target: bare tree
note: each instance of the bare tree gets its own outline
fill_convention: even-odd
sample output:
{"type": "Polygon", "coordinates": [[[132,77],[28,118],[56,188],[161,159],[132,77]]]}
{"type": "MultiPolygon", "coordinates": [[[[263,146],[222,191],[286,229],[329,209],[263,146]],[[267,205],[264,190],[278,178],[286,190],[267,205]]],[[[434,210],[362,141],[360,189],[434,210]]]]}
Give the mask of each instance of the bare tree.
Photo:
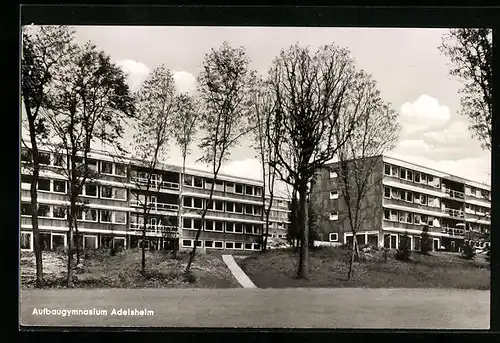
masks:
{"type": "Polygon", "coordinates": [[[73,286],[73,235],[75,231],[78,244],[78,214],[81,209],[82,203],[79,199],[79,195],[87,181],[92,178],[96,171],[89,168],[89,153],[93,141],[100,141],[120,147],[119,140],[123,134],[122,119],[134,115],[134,106],[123,71],[113,63],[108,55],[89,42],[82,47],[78,47],[74,52],[69,63],[54,76],[54,84],[49,94],[46,105],[45,118],[50,124],[53,134],[52,141],[57,152],[69,158],[69,169],[61,170],[70,185],[68,191],[69,205],[67,216],[69,228],[68,251],[68,274],[67,278],[68,288],[73,286]]]}
{"type": "Polygon", "coordinates": [[[204,155],[199,160],[211,165],[213,178],[210,190],[209,198],[201,214],[201,225],[197,229],[194,245],[185,272],[186,277],[190,276],[190,268],[196,253],[197,245],[208,209],[212,202],[214,188],[217,177],[223,162],[227,160],[230,154],[230,150],[238,141],[241,137],[247,134],[253,129],[245,126],[250,109],[250,93],[253,88],[255,76],[254,72],[248,69],[249,60],[243,47],[233,48],[225,41],[218,50],[213,50],[204,57],[203,69],[198,78],[198,91],[201,103],[200,125],[205,134],[198,145],[204,155]]]}
{"type": "MultiPolygon", "coordinates": [[[[177,104],[178,108],[175,115],[173,127],[175,140],[178,146],[180,147],[182,156],[182,168],[179,194],[179,202],[178,217],[179,233],[178,237],[180,237],[181,220],[182,216],[183,194],[182,196],[185,173],[186,158],[190,152],[190,147],[197,131],[197,121],[199,114],[199,109],[195,103],[195,99],[186,94],[182,94],[178,97],[177,104]]],[[[174,259],[178,249],[178,243],[174,245],[174,259]]]]}
{"type": "Polygon", "coordinates": [[[492,77],[493,73],[492,68],[493,57],[492,30],[485,28],[478,29],[467,28],[451,29],[448,34],[443,37],[439,50],[449,57],[453,67],[450,71],[450,75],[455,77],[464,84],[460,92],[462,94],[461,101],[461,114],[469,118],[472,135],[480,140],[484,149],[491,150],[492,121],[491,123],[493,102],[492,93],[493,81],[492,77]]]}
{"type": "MultiPolygon", "coordinates": [[[[374,187],[381,184],[381,177],[377,178],[376,168],[380,167],[382,159],[382,154],[394,148],[399,136],[400,127],[397,113],[391,109],[389,104],[384,103],[371,76],[361,72],[354,82],[356,101],[359,105],[360,114],[355,128],[343,146],[338,149],[339,171],[339,184],[342,197],[345,203],[347,215],[347,221],[353,235],[352,252],[349,266],[348,279],[352,278],[352,268],[355,258],[358,254],[357,233],[367,221],[374,220],[376,207],[372,200],[374,187]]],[[[350,123],[340,123],[335,130],[340,140],[345,136],[345,131],[351,130],[350,123]]]]}
{"type": "Polygon", "coordinates": [[[358,103],[354,101],[352,84],[358,77],[348,51],[333,45],[321,46],[315,53],[309,49],[295,45],[281,51],[280,55],[274,59],[269,75],[270,85],[276,99],[276,108],[273,119],[278,132],[274,143],[278,145],[276,164],[281,167],[275,170],[283,181],[296,188],[299,202],[301,244],[297,277],[308,279],[308,224],[307,202],[308,186],[316,171],[324,167],[326,162],[332,159],[350,135],[361,112],[358,103]],[[340,122],[351,123],[341,138],[335,134],[335,129],[340,122]]]}
{"type": "Polygon", "coordinates": [[[34,247],[36,266],[36,287],[43,287],[43,272],[42,255],[38,223],[38,211],[37,190],[40,168],[40,158],[38,143],[45,140],[49,134],[49,128],[42,114],[46,93],[52,82],[52,73],[66,63],[73,47],[73,31],[66,26],[41,26],[36,34],[28,31],[26,27],[23,27],[22,38],[21,81],[21,94],[27,121],[27,130],[29,134],[29,148],[28,165],[31,170],[31,184],[30,188],[31,208],[31,220],[34,239],[34,247]]]}
{"type": "Polygon", "coordinates": [[[136,193],[136,197],[142,207],[143,213],[141,272],[144,276],[146,265],[145,255],[147,226],[149,221],[151,206],[155,205],[150,201],[152,189],[157,189],[161,184],[161,180],[152,178],[159,162],[166,157],[172,132],[172,125],[174,121],[175,112],[178,108],[175,92],[175,84],[172,72],[163,65],[160,65],[151,72],[141,86],[136,96],[138,119],[134,140],[135,157],[140,160],[147,176],[134,178],[136,186],[140,189],[142,194],[136,193]]]}
{"type": "Polygon", "coordinates": [[[256,126],[254,132],[254,148],[258,155],[260,161],[263,180],[262,203],[263,208],[262,215],[262,219],[265,223],[265,230],[262,231],[262,246],[265,251],[267,247],[267,240],[269,233],[269,219],[274,197],[274,191],[276,176],[275,168],[279,167],[275,163],[276,159],[277,145],[276,133],[279,131],[275,129],[272,113],[275,109],[275,100],[270,89],[263,80],[259,80],[256,84],[252,99],[254,109],[250,119],[256,126]]]}

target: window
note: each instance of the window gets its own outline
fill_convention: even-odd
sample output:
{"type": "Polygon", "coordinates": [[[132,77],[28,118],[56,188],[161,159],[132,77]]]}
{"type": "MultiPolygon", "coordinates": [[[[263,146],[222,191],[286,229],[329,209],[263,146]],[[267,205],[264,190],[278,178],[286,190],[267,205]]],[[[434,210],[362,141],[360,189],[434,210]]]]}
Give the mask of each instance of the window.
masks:
{"type": "Polygon", "coordinates": [[[96,160],[88,159],[87,160],[87,166],[89,170],[97,172],[98,168],[97,166],[97,162],[96,160]]]}
{"type": "Polygon", "coordinates": [[[219,221],[216,221],[215,224],[215,231],[223,232],[224,231],[223,228],[223,223],[219,221]]]}
{"type": "Polygon", "coordinates": [[[125,200],[127,199],[126,189],[122,188],[113,188],[113,197],[114,199],[125,200]]]}
{"type": "Polygon", "coordinates": [[[54,180],[53,183],[53,191],[59,193],[66,193],[66,182],[64,181],[58,180],[54,180]]]}
{"type": "Polygon", "coordinates": [[[391,171],[391,176],[393,176],[397,177],[399,173],[399,169],[398,171],[399,168],[396,166],[392,166],[391,171]]]}
{"type": "Polygon", "coordinates": [[[408,202],[413,202],[413,196],[412,192],[406,191],[405,194],[405,198],[404,200],[408,202]]]}
{"type": "Polygon", "coordinates": [[[389,164],[385,164],[384,167],[384,174],[387,175],[391,175],[391,166],[389,164]]]}
{"type": "Polygon", "coordinates": [[[251,205],[245,205],[245,214],[252,214],[253,216],[253,206],[251,205]]]}
{"type": "Polygon", "coordinates": [[[183,200],[183,206],[186,207],[192,207],[192,198],[190,197],[184,197],[183,200]]]}
{"type": "Polygon", "coordinates": [[[413,216],[412,214],[407,212],[406,214],[405,212],[405,222],[408,223],[412,223],[413,221],[413,216]]]}
{"type": "Polygon", "coordinates": [[[235,223],[234,226],[234,232],[237,233],[243,233],[243,224],[241,223],[235,223]]]}
{"type": "Polygon", "coordinates": [[[113,164],[110,162],[101,161],[101,173],[108,174],[112,174],[112,168],[113,164]]]}
{"type": "Polygon", "coordinates": [[[201,219],[195,219],[193,220],[194,224],[194,227],[192,228],[197,229],[201,228],[202,224],[201,226],[201,219]]]}
{"type": "Polygon", "coordinates": [[[253,233],[253,229],[252,224],[245,224],[245,234],[251,234],[253,233]]]}
{"type": "Polygon", "coordinates": [[[252,247],[252,243],[245,243],[245,250],[253,250],[252,247]]]}
{"type": "Polygon", "coordinates": [[[46,165],[50,165],[50,153],[42,152],[39,153],[39,158],[40,164],[46,165]]]}
{"type": "Polygon", "coordinates": [[[262,213],[262,207],[258,206],[254,206],[254,214],[257,215],[261,215],[262,213]]]}
{"type": "Polygon", "coordinates": [[[466,195],[470,195],[472,194],[471,189],[471,187],[467,186],[465,188],[465,193],[466,195]]]}
{"type": "Polygon", "coordinates": [[[329,219],[332,221],[338,220],[338,212],[331,212],[329,215],[329,219]]]}
{"type": "Polygon", "coordinates": [[[208,248],[212,248],[213,246],[213,241],[211,240],[205,240],[205,247],[208,248]]]}
{"type": "Polygon", "coordinates": [[[245,188],[245,194],[248,195],[253,195],[253,187],[248,185],[245,188]]]}
{"type": "Polygon", "coordinates": [[[260,243],[253,243],[253,249],[256,250],[260,250],[260,243]]]}
{"type": "Polygon", "coordinates": [[[203,205],[203,202],[201,198],[194,198],[194,208],[196,208],[201,209],[203,205]]]}
{"type": "Polygon", "coordinates": [[[226,202],[226,212],[234,212],[234,203],[230,202],[226,202]]]}
{"type": "Polygon", "coordinates": [[[25,162],[31,162],[32,160],[32,153],[31,149],[22,149],[21,152],[21,160],[25,162]]]}
{"type": "Polygon", "coordinates": [[[97,236],[88,236],[84,235],[83,238],[83,248],[86,249],[97,249],[97,236]]]}
{"type": "Polygon", "coordinates": [[[192,186],[193,182],[193,177],[189,175],[185,175],[184,178],[184,185],[188,186],[192,186]]]}
{"type": "Polygon", "coordinates": [[[46,191],[50,191],[50,180],[48,179],[41,179],[41,177],[38,181],[38,189],[41,190],[46,191]]]}
{"type": "Polygon", "coordinates": [[[83,214],[85,217],[81,219],[87,220],[85,221],[90,221],[97,222],[98,218],[97,217],[97,210],[95,209],[88,209],[87,207],[83,213],[83,214]]]}
{"type": "Polygon", "coordinates": [[[93,184],[86,184],[84,188],[85,195],[88,196],[97,197],[97,185],[93,184]]]}
{"type": "Polygon", "coordinates": [[[243,185],[239,184],[236,184],[235,187],[235,193],[242,194],[243,194],[243,185]]]}
{"type": "Polygon", "coordinates": [[[112,187],[110,186],[102,185],[101,188],[101,198],[107,198],[112,199],[113,192],[112,191],[112,187]]]}
{"type": "Polygon", "coordinates": [[[262,188],[260,187],[254,187],[254,192],[256,193],[253,193],[257,196],[261,196],[262,194],[262,188]]]}
{"type": "Polygon", "coordinates": [[[108,210],[101,210],[100,212],[101,220],[99,221],[106,223],[111,223],[112,221],[112,212],[108,210]]]}
{"type": "Polygon", "coordinates": [[[234,232],[234,223],[227,222],[226,225],[225,231],[228,232],[234,232]]]}
{"type": "Polygon", "coordinates": [[[21,215],[31,215],[32,213],[31,208],[31,204],[29,203],[21,203],[21,215]]]}
{"type": "Polygon", "coordinates": [[[330,233],[329,236],[329,241],[336,242],[338,241],[338,233],[330,233]]]}
{"type": "Polygon", "coordinates": [[[115,218],[114,222],[118,224],[126,224],[126,212],[117,211],[113,214],[115,214],[115,218]]]}
{"type": "Polygon", "coordinates": [[[406,169],[402,168],[400,168],[400,178],[402,179],[406,179],[406,169]]]}
{"type": "Polygon", "coordinates": [[[193,245],[193,241],[189,239],[183,239],[182,242],[182,246],[185,247],[192,247],[193,245]]]}
{"type": "Polygon", "coordinates": [[[243,207],[241,203],[235,203],[235,211],[233,212],[239,213],[243,213],[243,207]]]}
{"type": "Polygon", "coordinates": [[[214,231],[214,222],[212,221],[206,220],[205,223],[205,231],[214,231]]]}
{"type": "Polygon", "coordinates": [[[53,206],[53,217],[56,218],[62,218],[62,219],[66,218],[66,211],[64,207],[62,206],[53,206]]]}
{"type": "Polygon", "coordinates": [[[203,179],[200,177],[196,177],[195,175],[194,180],[194,187],[202,188],[203,186],[203,179]]]}
{"type": "Polygon", "coordinates": [[[197,241],[196,242],[196,246],[199,247],[203,247],[203,241],[199,240],[197,241]]]}
{"type": "Polygon", "coordinates": [[[336,170],[332,170],[331,172],[330,170],[330,178],[337,178],[338,176],[338,172],[336,170]]]}
{"type": "Polygon", "coordinates": [[[119,176],[126,176],[127,174],[127,169],[125,165],[121,164],[115,164],[115,174],[119,176]]]}
{"type": "Polygon", "coordinates": [[[234,243],[232,242],[225,242],[225,248],[228,249],[234,249],[234,243]]]}
{"type": "Polygon", "coordinates": [[[390,187],[384,186],[384,197],[387,198],[391,198],[391,191],[390,187]]]}
{"type": "Polygon", "coordinates": [[[214,190],[220,191],[224,191],[224,185],[223,181],[219,180],[217,180],[216,179],[215,184],[214,190]]]}
{"type": "Polygon", "coordinates": [[[188,218],[183,218],[183,228],[192,228],[192,220],[188,218]]]}
{"type": "Polygon", "coordinates": [[[215,200],[214,202],[215,208],[213,208],[217,211],[223,211],[223,202],[221,201],[215,200]]]}
{"type": "Polygon", "coordinates": [[[221,249],[223,248],[223,242],[221,241],[215,241],[214,244],[214,248],[221,249]]]}
{"type": "Polygon", "coordinates": [[[38,216],[41,217],[49,217],[50,211],[50,207],[49,205],[39,204],[38,207],[38,216]]]}
{"type": "Polygon", "coordinates": [[[421,175],[420,173],[416,172],[415,171],[414,180],[416,183],[420,183],[421,181],[420,175],[421,175]]]}
{"type": "Polygon", "coordinates": [[[391,220],[390,214],[390,210],[386,209],[384,209],[384,219],[387,220],[391,220]]]}
{"type": "Polygon", "coordinates": [[[32,250],[32,233],[30,232],[21,232],[20,241],[20,248],[23,250],[32,250]]]}
{"type": "Polygon", "coordinates": [[[405,178],[409,181],[413,181],[413,172],[411,170],[407,170],[407,178],[405,178]]]}
{"type": "Polygon", "coordinates": [[[213,181],[213,179],[205,179],[205,189],[211,189],[213,181]]]}
{"type": "Polygon", "coordinates": [[[235,242],[234,245],[234,249],[238,249],[242,250],[243,248],[243,243],[241,242],[235,242]]]}
{"type": "Polygon", "coordinates": [[[398,189],[391,188],[391,198],[396,199],[400,199],[401,197],[400,198],[400,193],[398,189]]]}
{"type": "Polygon", "coordinates": [[[427,184],[427,174],[423,174],[422,172],[421,176],[421,180],[420,183],[425,184],[427,184]]]}
{"type": "Polygon", "coordinates": [[[431,186],[438,188],[440,187],[440,179],[437,177],[431,176],[433,175],[428,175],[428,184],[431,186]]]}
{"type": "Polygon", "coordinates": [[[427,196],[428,200],[428,206],[433,207],[437,207],[441,206],[439,204],[439,199],[437,197],[431,196],[427,196]]]}
{"type": "Polygon", "coordinates": [[[230,182],[226,182],[226,184],[225,188],[226,192],[229,192],[234,193],[235,188],[234,183],[230,182]]]}
{"type": "Polygon", "coordinates": [[[390,210],[390,220],[393,221],[398,221],[398,212],[395,210],[390,210]]]}
{"type": "Polygon", "coordinates": [[[61,167],[65,167],[65,160],[64,155],[60,154],[54,154],[53,161],[53,165],[56,166],[61,167]]]}
{"type": "Polygon", "coordinates": [[[333,190],[335,191],[330,191],[330,199],[338,199],[339,196],[338,191],[339,190],[333,190]]]}
{"type": "Polygon", "coordinates": [[[400,211],[399,214],[399,222],[404,222],[402,223],[406,222],[406,212],[400,211]]]}

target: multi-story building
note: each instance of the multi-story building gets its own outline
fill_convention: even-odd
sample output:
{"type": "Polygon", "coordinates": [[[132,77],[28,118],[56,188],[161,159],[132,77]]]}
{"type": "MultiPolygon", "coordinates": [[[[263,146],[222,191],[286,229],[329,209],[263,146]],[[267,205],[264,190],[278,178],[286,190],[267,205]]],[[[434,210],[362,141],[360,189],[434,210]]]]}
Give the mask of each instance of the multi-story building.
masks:
{"type": "MultiPolygon", "coordinates": [[[[290,203],[286,198],[282,197],[274,196],[273,201],[272,207],[270,211],[269,218],[269,237],[276,238],[281,238],[286,239],[288,230],[288,226],[290,225],[290,203]]],[[[266,199],[266,206],[268,206],[269,201],[266,199]]]]}
{"type": "MultiPolygon", "coordinates": [[[[81,239],[75,240],[82,248],[117,247],[131,248],[142,246],[142,232],[144,225],[143,204],[147,203],[149,210],[145,246],[149,249],[170,249],[177,239],[181,250],[193,248],[197,229],[201,223],[201,211],[208,206],[208,210],[198,244],[199,248],[237,251],[256,251],[261,249],[262,217],[262,181],[220,174],[215,182],[212,203],[207,202],[214,176],[207,172],[188,168],[183,176],[181,167],[159,163],[151,176],[141,161],[119,158],[102,151],[94,150],[88,155],[87,163],[93,174],[82,190],[78,200],[85,206],[78,214],[78,232],[81,239]],[[148,199],[146,189],[148,175],[151,179],[148,199]]],[[[65,156],[46,151],[41,154],[42,168],[38,184],[39,226],[43,249],[54,249],[66,247],[68,238],[67,208],[69,204],[67,174],[68,162],[65,156]]],[[[31,228],[31,215],[30,190],[31,174],[27,164],[30,159],[29,150],[23,148],[21,156],[21,234],[20,238],[21,250],[31,251],[33,247],[33,236],[31,228]]],[[[284,199],[273,201],[273,211],[283,211],[284,199]]]]}
{"type": "MultiPolygon", "coordinates": [[[[373,166],[358,216],[360,225],[356,237],[358,243],[397,248],[401,239],[406,233],[409,237],[412,249],[418,250],[420,246],[420,237],[423,227],[427,226],[434,250],[459,251],[466,240],[478,247],[489,245],[491,193],[488,185],[386,156],[375,156],[366,162],[373,166]]],[[[317,179],[312,187],[311,200],[319,213],[320,240],[352,245],[353,234],[349,224],[347,206],[341,191],[339,173],[339,163],[335,162],[319,172],[317,179]]],[[[348,162],[347,167],[352,166],[352,162],[348,162]]]]}

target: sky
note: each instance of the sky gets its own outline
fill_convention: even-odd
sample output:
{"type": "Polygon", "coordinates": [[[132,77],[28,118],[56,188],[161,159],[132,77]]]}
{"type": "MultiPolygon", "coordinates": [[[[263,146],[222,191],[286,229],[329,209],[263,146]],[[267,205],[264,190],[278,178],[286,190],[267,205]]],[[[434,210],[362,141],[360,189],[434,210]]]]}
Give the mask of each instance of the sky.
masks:
{"type": "MultiPolygon", "coordinates": [[[[110,55],[112,59],[126,71],[131,89],[136,90],[152,69],[161,64],[172,70],[179,91],[192,92],[196,86],[196,77],[200,71],[205,54],[227,41],[233,46],[244,46],[251,61],[250,67],[265,75],[274,57],[284,48],[296,43],[313,48],[326,44],[334,43],[349,50],[358,68],[372,74],[383,97],[398,112],[402,130],[397,147],[387,155],[474,180],[490,184],[491,175],[490,152],[481,149],[479,141],[470,137],[467,118],[458,115],[460,107],[459,83],[448,75],[448,59],[437,50],[442,36],[447,30],[440,29],[372,28],[229,27],[101,27],[76,27],[76,39],[79,44],[90,40],[110,55]]],[[[261,179],[261,169],[255,153],[246,139],[231,151],[231,158],[223,167],[222,173],[261,179]]],[[[165,162],[178,164],[182,161],[179,148],[172,147],[165,162]]],[[[193,152],[187,162],[188,166],[205,169],[204,165],[194,163],[200,156],[194,145],[193,152]]]]}

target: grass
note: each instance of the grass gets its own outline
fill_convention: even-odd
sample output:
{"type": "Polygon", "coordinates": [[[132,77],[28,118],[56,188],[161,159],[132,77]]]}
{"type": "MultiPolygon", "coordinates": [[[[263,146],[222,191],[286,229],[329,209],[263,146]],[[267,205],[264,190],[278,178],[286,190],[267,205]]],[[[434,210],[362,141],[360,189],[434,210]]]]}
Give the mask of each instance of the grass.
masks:
{"type": "MultiPolygon", "coordinates": [[[[146,272],[144,276],[140,274],[141,264],[141,251],[137,249],[128,249],[113,256],[106,250],[88,251],[82,260],[81,267],[75,269],[74,280],[75,287],[80,288],[212,288],[225,288],[240,287],[223,261],[220,256],[214,256],[207,254],[198,254],[191,267],[191,271],[194,276],[193,282],[187,282],[182,276],[188,260],[188,253],[180,252],[177,259],[173,259],[171,255],[162,251],[146,252],[146,272]]],[[[66,254],[53,252],[43,252],[44,268],[44,280],[47,288],[62,288],[66,286],[66,254]]],[[[35,265],[33,253],[23,253],[21,257],[21,287],[26,288],[34,287],[35,279],[35,265]]]]}
{"type": "Polygon", "coordinates": [[[388,259],[385,263],[382,251],[375,251],[369,254],[362,254],[362,261],[354,264],[354,271],[352,280],[347,280],[348,264],[350,252],[342,247],[318,247],[311,251],[309,257],[309,280],[295,279],[298,263],[298,254],[291,249],[267,251],[238,261],[239,265],[259,288],[316,287],[356,287],[379,288],[448,288],[490,290],[490,271],[485,260],[478,256],[473,260],[466,260],[455,254],[439,252],[432,252],[427,256],[413,251],[410,262],[402,262],[395,259],[394,252],[389,252],[388,259]]]}

